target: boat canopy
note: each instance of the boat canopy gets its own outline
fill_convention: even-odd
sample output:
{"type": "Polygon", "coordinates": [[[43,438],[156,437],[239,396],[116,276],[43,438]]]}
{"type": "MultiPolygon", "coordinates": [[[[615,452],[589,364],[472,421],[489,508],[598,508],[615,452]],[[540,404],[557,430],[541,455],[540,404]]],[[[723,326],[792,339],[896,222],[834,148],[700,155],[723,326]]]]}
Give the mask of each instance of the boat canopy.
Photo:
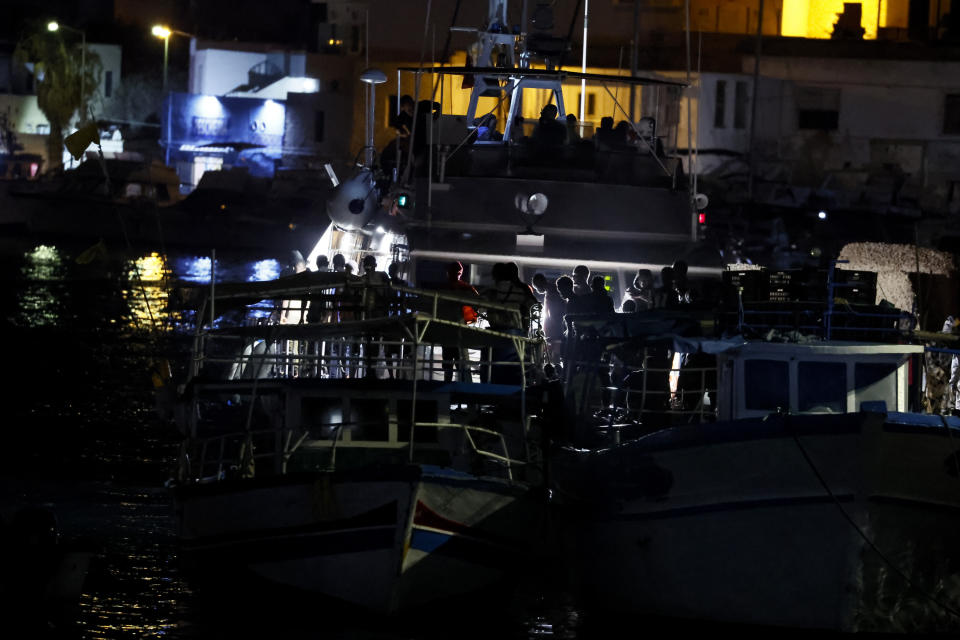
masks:
{"type": "Polygon", "coordinates": [[[504,78],[525,78],[560,81],[582,81],[605,83],[616,83],[630,85],[648,85],[671,86],[683,88],[688,86],[687,83],[644,76],[623,76],[604,74],[588,73],[559,69],[546,69],[486,67],[400,67],[398,71],[425,74],[460,75],[480,75],[485,77],[504,78]]]}

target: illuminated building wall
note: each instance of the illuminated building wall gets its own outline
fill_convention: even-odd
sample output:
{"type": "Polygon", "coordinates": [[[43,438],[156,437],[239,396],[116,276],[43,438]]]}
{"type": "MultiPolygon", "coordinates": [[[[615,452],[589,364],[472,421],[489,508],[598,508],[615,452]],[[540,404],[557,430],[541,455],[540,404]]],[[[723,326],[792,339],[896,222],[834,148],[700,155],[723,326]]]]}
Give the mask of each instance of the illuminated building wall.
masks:
{"type": "MultiPolygon", "coordinates": [[[[781,36],[823,39],[830,38],[838,15],[844,11],[844,0],[782,0],[781,36]]],[[[863,0],[862,2],[849,4],[860,4],[862,14],[861,25],[865,30],[864,39],[877,39],[879,29],[906,29],[908,25],[910,4],[909,0],[863,0]]],[[[952,0],[943,0],[930,3],[927,25],[934,26],[940,24],[941,18],[950,12],[952,0]]]]}

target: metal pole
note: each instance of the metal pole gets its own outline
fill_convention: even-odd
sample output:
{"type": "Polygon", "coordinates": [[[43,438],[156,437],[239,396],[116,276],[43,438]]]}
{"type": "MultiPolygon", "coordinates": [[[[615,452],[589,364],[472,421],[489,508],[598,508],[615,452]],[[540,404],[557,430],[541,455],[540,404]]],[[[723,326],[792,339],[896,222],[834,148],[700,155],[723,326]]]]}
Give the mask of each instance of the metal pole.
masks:
{"type": "MultiPolygon", "coordinates": [[[[586,73],[587,57],[588,29],[589,0],[585,0],[584,7],[583,32],[582,61],[582,73],[586,73]]],[[[580,120],[582,123],[585,119],[586,85],[586,82],[583,78],[581,81],[581,90],[579,112],[580,110],[580,120]]]]}
{"type": "Polygon", "coordinates": [[[216,251],[214,247],[211,253],[211,275],[210,296],[211,300],[210,305],[210,327],[213,328],[215,317],[215,292],[216,262],[216,251]]]}
{"type": "Polygon", "coordinates": [[[81,88],[79,108],[80,112],[80,122],[84,121],[86,117],[86,110],[84,107],[85,83],[85,74],[86,70],[85,63],[85,31],[81,31],[82,42],[81,61],[81,88]]]}
{"type": "Polygon", "coordinates": [[[759,88],[759,82],[760,60],[762,49],[762,24],[764,5],[764,0],[760,0],[758,15],[758,23],[756,35],[755,58],[753,77],[753,92],[751,104],[751,116],[747,150],[748,160],[748,198],[752,203],[754,187],[754,140],[759,88]]]}
{"type": "MultiPolygon", "coordinates": [[[[639,25],[639,3],[635,1],[633,9],[633,38],[631,42],[630,74],[632,78],[638,74],[638,47],[639,25]]],[[[632,82],[630,85],[630,99],[629,116],[631,122],[636,122],[636,87],[632,82]]],[[[655,117],[659,114],[654,113],[655,117]]]]}
{"type": "Polygon", "coordinates": [[[163,73],[163,92],[165,93],[167,88],[168,68],[168,51],[169,35],[164,38],[164,50],[163,73]]]}

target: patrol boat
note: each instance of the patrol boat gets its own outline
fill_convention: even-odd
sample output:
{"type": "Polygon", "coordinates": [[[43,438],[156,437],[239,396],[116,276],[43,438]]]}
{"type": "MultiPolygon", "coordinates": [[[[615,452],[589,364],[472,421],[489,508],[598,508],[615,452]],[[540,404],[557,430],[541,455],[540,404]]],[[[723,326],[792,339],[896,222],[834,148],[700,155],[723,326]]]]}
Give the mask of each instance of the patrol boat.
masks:
{"type": "Polygon", "coordinates": [[[960,556],[954,543],[960,520],[960,419],[924,413],[921,396],[923,362],[939,350],[922,344],[909,329],[909,315],[889,308],[833,302],[845,294],[830,291],[827,301],[751,303],[736,299],[720,316],[730,338],[709,331],[714,315],[697,318],[681,311],[644,313],[625,318],[568,318],[575,334],[596,336],[595,340],[570,340],[567,353],[567,406],[576,414],[580,437],[554,457],[557,498],[578,510],[578,567],[583,593],[608,608],[682,618],[829,630],[908,633],[956,631],[960,626],[960,556]],[[610,388],[603,388],[602,374],[611,369],[630,375],[614,375],[610,388]],[[605,353],[603,361],[583,355],[605,353]]]}
{"type": "MultiPolygon", "coordinates": [[[[684,82],[654,74],[619,75],[574,71],[562,64],[569,41],[555,34],[551,6],[539,3],[527,24],[514,31],[508,28],[509,1],[490,0],[485,23],[479,28],[452,27],[477,36],[466,64],[398,68],[397,96],[409,90],[415,104],[412,114],[394,114],[412,129],[409,136],[375,153],[372,126],[368,127],[366,166],[337,185],[326,207],[335,227],[374,236],[378,229],[394,232],[401,227],[409,248],[411,278],[419,280],[435,279],[447,261],[462,260],[471,284],[490,285],[490,266],[499,262],[516,262],[525,282],[538,272],[553,279],[581,264],[602,277],[618,302],[640,268],[657,272],[682,258],[692,278],[719,278],[722,266],[719,254],[703,245],[708,197],[697,192],[676,150],[684,82]],[[569,132],[548,136],[533,116],[548,104],[554,111],[550,125],[569,132]],[[583,93],[578,120],[568,126],[570,96],[583,93]],[[619,132],[600,128],[600,110],[622,121],[619,132]]],[[[371,68],[362,78],[371,93],[393,79],[371,68]]]]}
{"type": "Polygon", "coordinates": [[[542,339],[522,333],[519,309],[438,291],[427,291],[334,272],[305,272],[267,283],[221,284],[213,291],[196,289],[186,295],[199,317],[189,374],[179,390],[178,423],[184,435],[174,486],[179,535],[187,565],[228,580],[237,576],[321,595],[388,615],[485,588],[512,574],[534,554],[542,541],[544,495],[538,427],[539,395],[527,393],[542,365],[542,339]],[[483,326],[491,314],[510,318],[519,330],[509,333],[483,326]],[[474,324],[465,324],[464,308],[476,313],[474,324]]]}

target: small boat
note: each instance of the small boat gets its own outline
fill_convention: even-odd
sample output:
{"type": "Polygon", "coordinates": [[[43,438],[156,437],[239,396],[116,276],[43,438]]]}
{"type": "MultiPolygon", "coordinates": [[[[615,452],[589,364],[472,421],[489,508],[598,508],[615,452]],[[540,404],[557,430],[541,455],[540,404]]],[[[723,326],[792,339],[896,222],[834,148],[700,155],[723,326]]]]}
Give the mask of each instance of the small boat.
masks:
{"type": "MultiPolygon", "coordinates": [[[[904,313],[868,305],[844,305],[844,313],[831,312],[830,300],[824,307],[769,303],[759,315],[748,303],[733,313],[738,334],[725,340],[699,335],[700,322],[681,324],[674,315],[650,312],[642,319],[615,327],[606,319],[586,320],[614,356],[609,361],[630,374],[604,391],[571,380],[566,393],[586,399],[579,408],[579,446],[564,447],[554,460],[557,498],[576,508],[578,565],[583,591],[604,607],[681,618],[828,630],[907,633],[956,631],[960,626],[960,557],[954,541],[960,526],[960,419],[922,413],[920,388],[926,348],[902,328],[904,313]],[[780,341],[742,336],[751,329],[763,336],[762,318],[783,324],[819,326],[819,336],[806,332],[776,333],[780,341]]],[[[589,379],[601,367],[579,366],[589,379]]]]}
{"type": "Polygon", "coordinates": [[[238,576],[324,596],[386,615],[489,587],[515,572],[540,547],[545,503],[538,440],[534,435],[539,395],[528,393],[543,341],[520,331],[509,333],[464,323],[461,308],[468,305],[480,314],[519,314],[516,308],[436,291],[425,291],[332,272],[305,272],[271,282],[217,285],[215,298],[204,296],[196,306],[198,318],[219,317],[215,324],[200,320],[188,377],[179,391],[179,424],[185,436],[173,485],[184,560],[205,576],[238,576]]]}
{"type": "Polygon", "coordinates": [[[47,633],[53,628],[67,626],[76,614],[85,582],[95,553],[92,549],[62,540],[59,522],[54,511],[48,507],[31,506],[19,508],[6,523],[0,520],[0,611],[8,628],[30,629],[35,633],[47,633]]]}

